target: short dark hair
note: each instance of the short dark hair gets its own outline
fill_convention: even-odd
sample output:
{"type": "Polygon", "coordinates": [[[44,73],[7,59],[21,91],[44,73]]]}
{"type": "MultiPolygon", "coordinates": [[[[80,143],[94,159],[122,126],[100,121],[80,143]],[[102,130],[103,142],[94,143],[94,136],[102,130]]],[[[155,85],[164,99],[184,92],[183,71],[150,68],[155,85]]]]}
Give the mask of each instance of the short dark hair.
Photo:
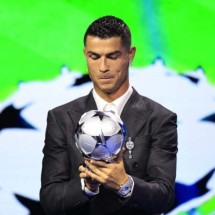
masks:
{"type": "Polygon", "coordinates": [[[91,24],[87,29],[84,36],[84,46],[86,46],[86,40],[88,35],[98,37],[102,39],[107,39],[113,37],[120,37],[122,41],[122,45],[129,49],[131,45],[131,35],[129,27],[128,27],[124,21],[119,18],[112,16],[105,16],[98,19],[91,23],[91,24]]]}

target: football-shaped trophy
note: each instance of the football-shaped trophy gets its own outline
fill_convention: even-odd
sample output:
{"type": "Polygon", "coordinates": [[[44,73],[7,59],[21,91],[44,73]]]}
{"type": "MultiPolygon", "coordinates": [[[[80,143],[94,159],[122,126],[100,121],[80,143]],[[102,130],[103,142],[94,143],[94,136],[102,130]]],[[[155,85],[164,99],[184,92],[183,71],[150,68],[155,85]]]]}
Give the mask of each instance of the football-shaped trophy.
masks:
{"type": "Polygon", "coordinates": [[[124,145],[126,133],[126,129],[124,124],[118,115],[110,111],[91,110],[91,111],[84,113],[81,117],[78,123],[75,134],[76,144],[78,148],[85,157],[96,160],[102,160],[107,162],[111,162],[116,156],[124,145]]]}

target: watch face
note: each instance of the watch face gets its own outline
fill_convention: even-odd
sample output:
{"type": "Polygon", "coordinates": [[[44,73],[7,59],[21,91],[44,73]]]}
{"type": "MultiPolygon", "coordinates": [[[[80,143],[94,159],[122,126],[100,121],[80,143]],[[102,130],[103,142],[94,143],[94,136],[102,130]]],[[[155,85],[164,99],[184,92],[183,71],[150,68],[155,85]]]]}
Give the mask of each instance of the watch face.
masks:
{"type": "Polygon", "coordinates": [[[124,184],[118,192],[119,195],[124,196],[125,196],[131,191],[133,183],[132,179],[129,177],[128,176],[128,180],[125,185],[124,184]]]}
{"type": "Polygon", "coordinates": [[[124,195],[125,195],[130,191],[129,186],[127,186],[123,187],[123,189],[121,190],[121,194],[124,195]]]}

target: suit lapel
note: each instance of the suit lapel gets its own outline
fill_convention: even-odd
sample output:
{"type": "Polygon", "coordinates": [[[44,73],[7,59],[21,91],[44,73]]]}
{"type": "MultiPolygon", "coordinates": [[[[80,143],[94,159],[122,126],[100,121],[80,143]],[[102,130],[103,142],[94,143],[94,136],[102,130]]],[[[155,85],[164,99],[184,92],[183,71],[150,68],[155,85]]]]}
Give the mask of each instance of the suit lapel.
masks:
{"type": "Polygon", "coordinates": [[[87,96],[82,99],[82,101],[80,98],[80,102],[77,103],[77,105],[74,105],[71,110],[68,111],[68,113],[73,122],[77,123],[80,119],[80,118],[84,113],[89,111],[92,110],[97,110],[97,107],[94,99],[92,95],[92,92],[90,92],[87,96]]]}
{"type": "Polygon", "coordinates": [[[144,101],[144,97],[138,94],[135,89],[134,90],[131,96],[125,106],[122,113],[121,117],[123,122],[125,123],[127,132],[127,136],[130,137],[135,138],[139,133],[150,115],[151,111],[152,110],[148,110],[146,103],[144,101]]]}
{"type": "MultiPolygon", "coordinates": [[[[134,148],[135,146],[135,139],[142,131],[144,125],[147,121],[152,111],[148,109],[143,96],[139,95],[136,91],[135,88],[131,96],[125,106],[121,115],[121,118],[124,123],[125,124],[127,133],[126,138],[126,142],[127,142],[129,137],[134,144],[134,148]]],[[[127,150],[124,155],[124,160],[126,172],[130,173],[133,163],[134,159],[130,159],[128,158],[129,154],[128,150],[127,150]]]]}
{"type": "MultiPolygon", "coordinates": [[[[73,105],[69,111],[67,111],[70,118],[73,123],[73,131],[69,132],[71,136],[73,134],[74,134],[77,124],[83,114],[88,111],[92,110],[96,110],[97,108],[96,104],[94,100],[91,91],[88,95],[80,99],[78,103],[77,101],[77,104],[73,105]]],[[[74,136],[72,136],[68,138],[72,139],[71,140],[71,144],[73,148],[73,150],[77,152],[76,154],[75,152],[75,159],[74,163],[78,164],[79,165],[83,163],[83,157],[82,155],[77,148],[76,145],[74,136]]]]}

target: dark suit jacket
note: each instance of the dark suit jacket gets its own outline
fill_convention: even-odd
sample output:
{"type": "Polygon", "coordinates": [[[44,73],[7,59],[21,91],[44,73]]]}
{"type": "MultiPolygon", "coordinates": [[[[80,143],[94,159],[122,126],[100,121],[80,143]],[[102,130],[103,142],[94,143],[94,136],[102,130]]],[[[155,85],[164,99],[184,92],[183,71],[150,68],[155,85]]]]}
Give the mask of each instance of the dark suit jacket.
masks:
{"type": "Polygon", "coordinates": [[[88,111],[97,109],[92,93],[49,111],[48,115],[46,135],[45,141],[42,174],[42,186],[40,192],[40,197],[41,203],[47,214],[90,214],[94,215],[113,214],[133,214],[137,215],[162,213],[170,207],[174,198],[174,187],[176,172],[177,137],[176,114],[168,110],[162,106],[146,97],[140,95],[134,90],[130,98],[124,108],[121,117],[127,128],[127,137],[131,138],[135,145],[132,153],[133,159],[128,159],[128,152],[125,152],[124,161],[126,172],[132,176],[134,180],[134,188],[131,198],[120,199],[115,192],[110,190],[103,186],[100,186],[100,192],[96,197],[90,198],[82,191],[81,186],[78,168],[83,162],[83,158],[76,146],[74,136],[74,132],[78,122],[82,114],[88,111]]]}

